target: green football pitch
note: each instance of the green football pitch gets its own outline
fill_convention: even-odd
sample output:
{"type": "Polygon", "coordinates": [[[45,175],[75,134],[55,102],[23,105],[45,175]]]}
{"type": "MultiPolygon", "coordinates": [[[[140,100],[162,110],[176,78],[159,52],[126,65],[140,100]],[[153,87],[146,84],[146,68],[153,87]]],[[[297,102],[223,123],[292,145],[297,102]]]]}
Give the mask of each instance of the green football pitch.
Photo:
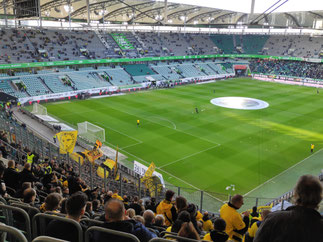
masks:
{"type": "Polygon", "coordinates": [[[127,156],[129,161],[136,160],[146,165],[154,162],[166,181],[176,185],[220,193],[225,193],[228,185],[234,184],[237,193],[244,194],[296,164],[310,156],[310,144],[315,143],[315,151],[322,149],[323,133],[323,94],[317,94],[314,88],[303,87],[271,83],[258,81],[247,78],[240,78],[199,85],[180,86],[172,89],[164,89],[145,91],[104,98],[47,104],[48,113],[76,127],[77,123],[87,121],[106,129],[106,144],[112,147],[120,146],[120,152],[127,156]],[[269,107],[261,110],[245,110],[229,109],[216,106],[210,103],[212,98],[234,96],[256,98],[269,103],[269,107]],[[138,118],[141,124],[136,127],[138,118]],[[196,106],[200,112],[195,114],[196,106]]]}

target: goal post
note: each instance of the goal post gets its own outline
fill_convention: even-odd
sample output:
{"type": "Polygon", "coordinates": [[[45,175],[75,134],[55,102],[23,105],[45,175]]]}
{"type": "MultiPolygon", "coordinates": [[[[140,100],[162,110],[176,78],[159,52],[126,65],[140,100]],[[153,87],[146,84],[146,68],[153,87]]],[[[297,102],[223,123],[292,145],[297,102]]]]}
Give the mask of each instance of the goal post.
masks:
{"type": "Polygon", "coordinates": [[[43,106],[38,103],[34,103],[33,106],[32,113],[36,115],[47,115],[47,108],[43,106]]]}
{"type": "Polygon", "coordinates": [[[87,140],[94,143],[97,141],[95,140],[100,140],[101,142],[105,142],[105,129],[86,121],[85,122],[79,123],[77,124],[78,128],[78,135],[87,140]]]}

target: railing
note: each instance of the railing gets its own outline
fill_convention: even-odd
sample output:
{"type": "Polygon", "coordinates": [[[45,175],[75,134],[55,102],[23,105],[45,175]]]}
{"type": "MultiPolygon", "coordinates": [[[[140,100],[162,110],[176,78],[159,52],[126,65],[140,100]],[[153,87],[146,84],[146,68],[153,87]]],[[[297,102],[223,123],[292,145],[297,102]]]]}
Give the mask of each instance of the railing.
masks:
{"type": "MultiPolygon", "coordinates": [[[[51,159],[55,157],[58,162],[64,162],[71,165],[76,173],[89,184],[90,188],[101,187],[110,190],[118,189],[120,195],[137,196],[142,199],[151,195],[141,181],[141,177],[130,168],[118,163],[120,175],[119,181],[115,181],[113,176],[108,176],[108,171],[104,166],[104,178],[97,176],[96,172],[98,164],[93,165],[86,161],[82,166],[80,162],[76,162],[67,155],[61,155],[57,146],[43,139],[26,128],[20,125],[13,120],[0,115],[0,129],[5,130],[8,134],[8,142],[0,141],[6,145],[10,158],[16,160],[19,164],[23,164],[26,153],[17,149],[9,144],[21,145],[31,150],[35,150],[40,155],[40,159],[47,157],[51,159]],[[127,178],[130,182],[124,182],[123,178],[127,178]]],[[[217,193],[213,192],[184,187],[180,187],[166,183],[165,188],[160,191],[157,190],[157,184],[155,184],[154,196],[157,202],[161,201],[164,197],[164,193],[166,189],[173,190],[177,196],[184,196],[189,202],[197,205],[200,210],[206,210],[217,214],[222,205],[226,202],[230,200],[230,194],[217,193]]],[[[283,201],[289,201],[293,194],[291,190],[278,198],[254,197],[246,196],[244,199],[244,205],[241,210],[248,209],[254,206],[269,205],[275,205],[283,201]]],[[[323,179],[323,174],[320,174],[320,178],[323,179]]]]}

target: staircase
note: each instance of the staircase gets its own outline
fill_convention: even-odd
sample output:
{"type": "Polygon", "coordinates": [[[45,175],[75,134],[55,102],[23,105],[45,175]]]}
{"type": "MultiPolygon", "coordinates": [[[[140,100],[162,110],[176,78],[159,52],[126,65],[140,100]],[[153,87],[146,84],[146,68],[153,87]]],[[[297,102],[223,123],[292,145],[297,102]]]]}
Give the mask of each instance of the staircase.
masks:
{"type": "Polygon", "coordinates": [[[101,42],[106,48],[106,49],[110,49],[110,46],[109,45],[105,40],[98,30],[93,31],[95,32],[101,42]]]}

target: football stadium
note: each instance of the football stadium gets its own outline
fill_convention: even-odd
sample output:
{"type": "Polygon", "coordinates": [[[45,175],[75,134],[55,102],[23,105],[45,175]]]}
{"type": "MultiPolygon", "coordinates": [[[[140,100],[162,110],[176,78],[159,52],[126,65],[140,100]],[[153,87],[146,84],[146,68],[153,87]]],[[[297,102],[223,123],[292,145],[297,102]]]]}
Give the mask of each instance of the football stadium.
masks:
{"type": "Polygon", "coordinates": [[[2,241],[139,241],[143,242],[168,241],[290,241],[319,242],[323,237],[323,38],[323,4],[317,1],[281,0],[268,1],[252,0],[205,1],[171,0],[2,0],[0,4],[0,192],[0,228],[2,241]]]}

